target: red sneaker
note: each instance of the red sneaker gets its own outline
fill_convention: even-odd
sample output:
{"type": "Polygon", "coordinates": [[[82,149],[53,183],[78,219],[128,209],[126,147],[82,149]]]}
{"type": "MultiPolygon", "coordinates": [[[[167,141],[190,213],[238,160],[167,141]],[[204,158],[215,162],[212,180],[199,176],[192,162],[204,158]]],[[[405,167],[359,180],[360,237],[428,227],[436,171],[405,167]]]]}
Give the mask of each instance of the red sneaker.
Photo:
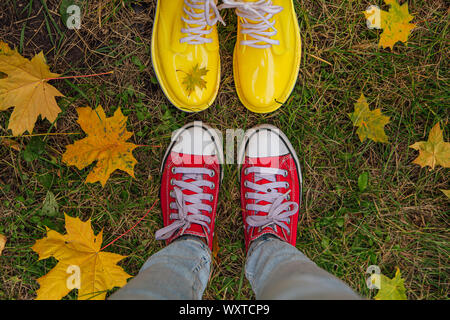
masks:
{"type": "Polygon", "coordinates": [[[155,233],[156,240],[167,240],[168,244],[182,235],[192,235],[204,238],[211,250],[214,232],[214,228],[220,183],[222,178],[223,151],[221,138],[213,129],[201,122],[194,122],[184,126],[173,135],[171,143],[164,157],[161,169],[162,174],[160,196],[164,223],[164,227],[155,233]]]}
{"type": "Polygon", "coordinates": [[[238,159],[241,166],[240,172],[241,192],[241,205],[244,223],[245,244],[247,251],[251,242],[265,234],[271,234],[295,246],[296,242],[298,217],[301,200],[302,184],[301,171],[298,158],[293,147],[285,135],[276,127],[269,125],[261,125],[247,131],[240,148],[238,159]]]}

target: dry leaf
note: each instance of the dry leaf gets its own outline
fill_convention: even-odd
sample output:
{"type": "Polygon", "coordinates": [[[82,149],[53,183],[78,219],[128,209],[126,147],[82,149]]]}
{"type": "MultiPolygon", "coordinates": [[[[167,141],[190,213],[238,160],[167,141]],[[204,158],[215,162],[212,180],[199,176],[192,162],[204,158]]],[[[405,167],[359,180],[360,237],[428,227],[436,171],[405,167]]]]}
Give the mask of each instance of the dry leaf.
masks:
{"type": "Polygon", "coordinates": [[[14,106],[14,109],[9,120],[9,124],[8,129],[11,129],[14,136],[22,135],[26,130],[31,134],[38,117],[45,118],[54,123],[61,110],[57,104],[55,97],[64,95],[52,86],[48,84],[46,79],[59,77],[58,74],[50,72],[42,52],[36,55],[30,60],[23,57],[15,50],[11,50],[6,43],[0,41],[0,72],[8,76],[0,79],[0,111],[4,111],[14,106]]]}
{"type": "Polygon", "coordinates": [[[392,50],[395,44],[400,41],[401,42],[406,43],[411,32],[415,28],[415,24],[409,23],[415,18],[409,14],[408,5],[408,1],[401,5],[395,0],[385,0],[385,4],[391,5],[389,11],[381,11],[381,28],[383,29],[383,33],[381,34],[380,39],[379,46],[384,48],[388,47],[392,50]]]}
{"type": "Polygon", "coordinates": [[[6,236],[5,236],[1,234],[0,235],[0,256],[2,255],[2,251],[4,250],[6,243],[7,240],[6,236]]]}
{"type": "Polygon", "coordinates": [[[450,200],[450,190],[439,189],[446,195],[450,200]]]}
{"type": "Polygon", "coordinates": [[[367,138],[371,139],[376,142],[380,142],[387,143],[388,139],[384,131],[384,126],[389,123],[389,117],[383,115],[380,109],[370,110],[366,99],[363,93],[355,105],[355,109],[354,113],[348,114],[353,123],[353,125],[358,127],[357,132],[361,142],[362,142],[367,138]]]}
{"type": "Polygon", "coordinates": [[[377,300],[407,300],[406,294],[405,292],[406,290],[404,286],[404,281],[401,277],[400,269],[397,268],[396,274],[393,279],[390,279],[384,275],[380,275],[380,288],[377,294],[374,298],[377,300]]]}
{"type": "Polygon", "coordinates": [[[205,89],[206,87],[207,82],[203,79],[203,76],[205,76],[209,70],[205,68],[199,68],[198,64],[193,67],[191,71],[187,73],[185,73],[186,75],[184,78],[182,83],[185,85],[185,89],[187,90],[189,96],[193,92],[197,86],[200,89],[205,89]]]}
{"type": "Polygon", "coordinates": [[[19,151],[21,150],[21,146],[18,142],[11,139],[5,138],[4,138],[0,140],[0,144],[4,146],[8,147],[17,151],[19,151]]]}
{"type": "Polygon", "coordinates": [[[385,4],[390,5],[389,11],[380,10],[380,9],[374,6],[369,7],[369,10],[364,13],[370,25],[374,25],[376,28],[383,29],[383,32],[380,37],[379,46],[385,48],[389,47],[392,50],[395,44],[400,41],[406,43],[411,32],[415,28],[415,24],[410,23],[414,18],[414,16],[410,15],[407,2],[401,5],[395,0],[385,0],[385,4]]]}
{"type": "Polygon", "coordinates": [[[217,233],[215,233],[213,238],[212,249],[212,255],[217,262],[218,260],[218,254],[220,250],[219,241],[218,243],[217,233]]]}
{"type": "Polygon", "coordinates": [[[12,50],[6,42],[0,41],[0,54],[9,55],[13,55],[15,54],[19,56],[21,55],[15,50],[12,50]]]}
{"type": "Polygon", "coordinates": [[[108,290],[125,285],[130,277],[117,263],[126,256],[101,251],[102,239],[102,230],[96,237],[92,229],[90,220],[83,222],[79,219],[65,215],[65,223],[67,234],[63,235],[53,230],[47,229],[47,237],[37,240],[32,249],[39,254],[39,261],[54,256],[58,261],[57,265],[45,275],[37,280],[41,287],[37,291],[37,300],[58,300],[63,298],[74,288],[71,281],[73,277],[77,277],[78,299],[83,300],[91,299],[100,300],[104,299],[108,290]]]}
{"type": "Polygon", "coordinates": [[[94,183],[98,181],[104,186],[109,177],[115,170],[119,169],[124,171],[134,177],[134,167],[137,161],[131,153],[138,145],[126,142],[133,134],[126,129],[127,117],[124,117],[119,107],[115,112],[113,117],[107,118],[102,107],[100,106],[94,110],[88,107],[80,108],[77,109],[79,117],[78,122],[87,135],[86,138],[76,141],[73,145],[68,145],[66,151],[63,155],[62,159],[65,164],[75,166],[80,170],[88,166],[96,160],[97,164],[87,177],[86,183],[94,183]]]}
{"type": "Polygon", "coordinates": [[[437,124],[431,129],[429,136],[428,141],[423,141],[417,142],[409,147],[419,151],[419,156],[412,162],[419,165],[422,167],[429,166],[432,169],[434,169],[436,165],[440,165],[445,168],[450,167],[450,143],[443,141],[443,132],[440,128],[439,123],[435,123],[437,124]]]}

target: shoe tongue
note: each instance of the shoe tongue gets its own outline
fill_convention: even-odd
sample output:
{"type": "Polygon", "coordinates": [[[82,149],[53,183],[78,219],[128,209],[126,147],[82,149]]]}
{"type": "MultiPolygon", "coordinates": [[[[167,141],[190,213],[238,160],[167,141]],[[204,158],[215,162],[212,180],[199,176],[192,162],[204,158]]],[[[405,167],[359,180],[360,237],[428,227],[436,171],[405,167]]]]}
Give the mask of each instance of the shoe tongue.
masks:
{"type": "MultiPolygon", "coordinates": [[[[267,162],[261,161],[261,158],[253,158],[247,157],[246,162],[255,166],[264,167],[268,166],[267,165],[267,162]]],[[[259,185],[263,185],[267,183],[272,183],[273,181],[268,180],[264,178],[263,179],[256,181],[253,182],[259,185]]],[[[268,202],[263,200],[259,200],[257,203],[261,205],[266,205],[271,203],[268,202]]],[[[263,194],[266,192],[259,192],[257,193],[263,194]]],[[[273,192],[277,192],[279,190],[273,190],[273,192]]],[[[268,158],[263,158],[266,159],[268,158]]]]}
{"type": "MultiPolygon", "coordinates": [[[[175,168],[183,163],[186,163],[188,167],[205,167],[205,161],[204,156],[200,155],[186,154],[181,153],[172,151],[170,157],[170,161],[174,163],[175,168]]],[[[200,173],[195,174],[191,173],[192,174],[185,174],[183,175],[185,179],[184,181],[189,183],[195,181],[202,180],[205,178],[204,174],[198,174],[200,173]],[[189,177],[187,180],[185,176],[186,175],[192,176],[193,178],[189,177]]],[[[183,189],[182,192],[186,195],[191,195],[196,193],[187,189],[183,189]]],[[[204,190],[205,187],[201,188],[204,190]]]]}

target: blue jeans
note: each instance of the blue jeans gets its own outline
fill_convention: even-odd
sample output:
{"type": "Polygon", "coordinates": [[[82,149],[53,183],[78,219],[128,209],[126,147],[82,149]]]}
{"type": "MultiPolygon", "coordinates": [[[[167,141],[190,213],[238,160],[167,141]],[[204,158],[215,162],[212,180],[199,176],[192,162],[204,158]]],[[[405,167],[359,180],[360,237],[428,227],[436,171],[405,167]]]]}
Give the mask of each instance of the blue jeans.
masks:
{"type": "MultiPolygon", "coordinates": [[[[295,247],[274,237],[270,236],[258,239],[250,246],[245,267],[245,274],[251,285],[257,299],[360,299],[359,295],[354,292],[343,282],[317,266],[295,247]]],[[[209,248],[203,242],[192,237],[182,237],[150,257],[141,269],[138,275],[125,286],[112,295],[110,299],[122,300],[131,299],[163,299],[186,300],[200,300],[207,285],[211,269],[211,254],[209,248]]]]}

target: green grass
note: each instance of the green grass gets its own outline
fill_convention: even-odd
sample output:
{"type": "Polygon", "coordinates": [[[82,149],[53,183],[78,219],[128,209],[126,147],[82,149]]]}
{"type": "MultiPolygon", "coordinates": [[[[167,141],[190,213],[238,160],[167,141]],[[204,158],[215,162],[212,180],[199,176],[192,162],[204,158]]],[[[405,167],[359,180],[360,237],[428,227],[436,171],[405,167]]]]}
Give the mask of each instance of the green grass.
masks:
{"type": "MultiPolygon", "coordinates": [[[[235,41],[236,19],[230,10],[225,13],[226,27],[219,26],[220,42],[223,69],[220,91],[214,106],[199,114],[185,114],[171,106],[158,86],[151,66],[150,43],[155,1],[140,1],[147,6],[140,6],[134,1],[110,1],[100,9],[97,1],[84,2],[86,10],[79,32],[67,31],[58,15],[59,1],[46,1],[47,8],[38,0],[9,0],[0,4],[0,39],[18,47],[27,58],[43,49],[52,71],[66,75],[78,75],[114,71],[112,76],[51,82],[68,97],[58,100],[63,111],[54,125],[38,120],[34,133],[80,133],[75,107],[102,105],[110,117],[118,106],[129,116],[128,128],[134,132],[133,143],[148,146],[135,149],[134,154],[139,162],[135,169],[136,180],[119,171],[113,174],[104,188],[97,184],[83,183],[90,169],[79,171],[60,162],[64,147],[84,135],[64,135],[39,137],[40,144],[28,137],[16,138],[23,148],[20,152],[0,145],[0,232],[9,238],[0,261],[0,299],[33,299],[38,285],[35,280],[48,272],[57,262],[51,259],[40,261],[30,246],[45,235],[45,226],[64,232],[64,213],[93,221],[94,231],[99,232],[103,227],[105,244],[134,225],[158,198],[160,163],[172,131],[193,120],[201,120],[221,130],[252,127],[257,124],[271,123],[283,130],[290,139],[300,158],[304,179],[304,190],[297,247],[321,267],[340,278],[364,296],[371,298],[376,294],[365,287],[365,271],[370,264],[379,265],[383,274],[392,277],[397,267],[401,270],[409,299],[444,299],[448,298],[449,250],[448,223],[449,201],[439,189],[449,189],[448,170],[440,167],[430,171],[411,163],[419,154],[408,146],[417,141],[426,140],[430,129],[439,121],[445,130],[445,140],[449,141],[448,119],[449,93],[448,7],[444,0],[408,2],[417,25],[407,45],[397,43],[393,52],[377,48],[380,31],[367,29],[362,12],[371,4],[382,5],[382,1],[319,0],[313,1],[294,1],[301,29],[303,52],[298,82],[288,102],[276,112],[266,115],[253,114],[241,105],[235,92],[232,71],[232,54],[235,41]],[[391,143],[360,142],[348,116],[362,91],[367,98],[371,109],[379,108],[392,119],[385,129],[391,143]],[[60,212],[53,216],[44,215],[41,208],[48,190],[55,194],[60,212]],[[361,192],[357,180],[363,172],[368,174],[368,187],[361,192]]],[[[253,299],[254,295],[242,272],[245,260],[236,165],[227,164],[221,192],[216,227],[220,248],[205,295],[206,299],[253,299]]],[[[154,232],[163,225],[160,210],[156,207],[138,227],[106,250],[129,256],[120,265],[134,276],[148,257],[165,246],[154,239],[154,232]]],[[[0,113],[0,134],[5,135],[11,109],[0,113]]]]}

